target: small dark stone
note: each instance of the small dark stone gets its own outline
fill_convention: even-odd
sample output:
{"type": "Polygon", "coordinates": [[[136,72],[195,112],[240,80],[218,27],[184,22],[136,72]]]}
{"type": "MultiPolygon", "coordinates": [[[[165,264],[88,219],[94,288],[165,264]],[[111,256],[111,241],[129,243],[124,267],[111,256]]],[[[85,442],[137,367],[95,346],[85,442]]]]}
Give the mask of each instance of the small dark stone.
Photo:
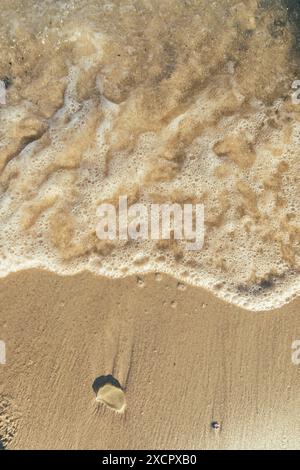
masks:
{"type": "Polygon", "coordinates": [[[220,424],[217,422],[215,421],[211,423],[211,425],[212,429],[216,430],[220,429],[220,424]]]}

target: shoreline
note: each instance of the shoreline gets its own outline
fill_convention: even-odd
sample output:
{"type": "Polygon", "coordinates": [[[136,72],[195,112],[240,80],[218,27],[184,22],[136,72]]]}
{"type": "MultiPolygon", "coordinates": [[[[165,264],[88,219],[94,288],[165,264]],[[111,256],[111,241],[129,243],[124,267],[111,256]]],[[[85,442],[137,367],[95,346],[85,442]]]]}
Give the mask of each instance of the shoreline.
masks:
{"type": "Polygon", "coordinates": [[[265,308],[254,308],[255,304],[250,300],[246,300],[244,305],[233,301],[233,297],[241,295],[237,288],[236,292],[228,290],[224,292],[218,288],[218,284],[216,281],[214,287],[210,286],[212,281],[207,281],[207,285],[194,283],[189,276],[177,273],[173,273],[169,270],[160,269],[159,265],[144,270],[139,263],[136,263],[136,271],[126,272],[122,275],[112,275],[99,273],[90,268],[82,268],[75,272],[70,273],[66,271],[56,271],[55,268],[35,267],[23,267],[16,271],[12,271],[8,273],[0,275],[0,282],[5,279],[11,276],[16,276],[23,273],[32,272],[38,272],[56,276],[63,278],[89,275],[99,280],[118,281],[132,278],[137,280],[146,276],[165,276],[171,278],[176,282],[195,289],[203,290],[213,297],[224,303],[248,312],[257,313],[268,312],[283,308],[291,303],[300,299],[298,284],[294,289],[290,288],[288,300],[283,300],[278,303],[274,303],[274,306],[270,307],[270,297],[274,296],[279,294],[273,288],[273,281],[264,280],[249,288],[249,292],[253,288],[253,299],[255,295],[265,304],[265,308]],[[262,300],[262,293],[268,293],[268,297],[262,300]]]}

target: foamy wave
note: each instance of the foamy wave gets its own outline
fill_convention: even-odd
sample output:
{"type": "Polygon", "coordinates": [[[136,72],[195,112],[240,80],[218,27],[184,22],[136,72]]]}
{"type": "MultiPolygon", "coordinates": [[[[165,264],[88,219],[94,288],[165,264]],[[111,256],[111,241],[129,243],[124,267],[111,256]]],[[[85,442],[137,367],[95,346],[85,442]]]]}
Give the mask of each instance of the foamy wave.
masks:
{"type": "Polygon", "coordinates": [[[299,160],[300,118],[299,107],[290,100],[291,85],[299,68],[299,59],[294,50],[295,33],[281,2],[274,2],[273,8],[261,7],[257,0],[211,2],[207,0],[184,2],[177,0],[134,2],[80,0],[65,2],[41,2],[30,0],[23,9],[14,1],[3,1],[0,29],[2,49],[0,53],[0,79],[7,77],[6,104],[0,108],[0,212],[1,230],[0,275],[33,267],[45,268],[61,274],[71,274],[84,270],[113,277],[157,271],[171,274],[186,282],[207,288],[223,299],[251,310],[263,310],[281,306],[299,294],[299,160]],[[116,204],[120,195],[127,195],[130,202],[153,203],[157,202],[200,203],[205,206],[205,244],[200,252],[187,252],[183,242],[176,240],[115,242],[98,240],[96,209],[103,201],[116,204]]]}

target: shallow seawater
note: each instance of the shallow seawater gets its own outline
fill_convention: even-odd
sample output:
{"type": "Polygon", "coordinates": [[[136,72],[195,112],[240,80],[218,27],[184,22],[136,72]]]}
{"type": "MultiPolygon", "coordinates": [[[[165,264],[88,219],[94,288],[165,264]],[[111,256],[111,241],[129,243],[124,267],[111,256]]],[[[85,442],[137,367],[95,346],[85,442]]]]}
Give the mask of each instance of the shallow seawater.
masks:
{"type": "Polygon", "coordinates": [[[42,267],[63,274],[71,274],[85,269],[112,277],[154,271],[170,273],[187,282],[208,288],[221,298],[251,310],[262,310],[281,306],[299,293],[299,179],[300,105],[292,101],[293,81],[300,79],[299,5],[297,1],[220,0],[215,2],[207,0],[130,0],[126,1],[64,0],[2,0],[0,20],[0,80],[5,90],[5,103],[0,104],[0,273],[3,277],[10,272],[32,267],[42,267]],[[97,208],[103,202],[116,204],[121,195],[127,195],[130,202],[156,203],[203,204],[205,212],[205,243],[200,251],[188,251],[183,240],[102,241],[96,236],[97,208]]]}

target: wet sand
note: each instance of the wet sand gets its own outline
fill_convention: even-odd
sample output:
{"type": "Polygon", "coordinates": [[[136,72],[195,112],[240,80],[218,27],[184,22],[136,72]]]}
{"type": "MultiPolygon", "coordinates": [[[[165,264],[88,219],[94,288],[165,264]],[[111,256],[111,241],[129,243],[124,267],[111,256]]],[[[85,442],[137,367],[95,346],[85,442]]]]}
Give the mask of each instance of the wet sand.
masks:
{"type": "Polygon", "coordinates": [[[299,408],[300,366],[293,365],[291,359],[291,343],[300,337],[299,299],[280,309],[259,313],[250,312],[220,301],[204,290],[180,284],[173,278],[152,274],[140,278],[132,277],[116,280],[101,278],[85,273],[71,277],[61,277],[41,271],[27,271],[9,276],[0,281],[0,339],[6,342],[7,364],[0,366],[0,437],[3,447],[10,449],[292,449],[299,448],[300,428],[299,408]],[[98,401],[92,386],[97,377],[112,374],[124,389],[127,407],[123,413],[117,413],[98,401]],[[217,422],[221,428],[213,429],[212,422],[217,422]]]}

